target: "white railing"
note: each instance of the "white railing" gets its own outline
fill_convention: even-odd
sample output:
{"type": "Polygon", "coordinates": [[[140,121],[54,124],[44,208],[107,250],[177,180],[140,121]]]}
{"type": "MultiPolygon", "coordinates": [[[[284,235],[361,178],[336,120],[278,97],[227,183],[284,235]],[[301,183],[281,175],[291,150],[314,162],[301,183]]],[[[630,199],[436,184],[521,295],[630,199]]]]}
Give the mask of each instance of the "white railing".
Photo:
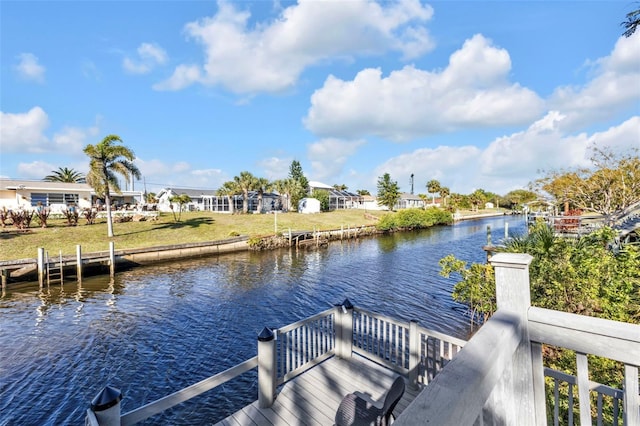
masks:
{"type": "Polygon", "coordinates": [[[277,385],[285,382],[311,368],[334,354],[335,340],[335,322],[336,310],[333,308],[316,315],[277,330],[276,356],[277,362],[277,385]]]}
{"type": "MultiPolygon", "coordinates": [[[[575,382],[577,389],[580,425],[592,425],[591,390],[604,394],[612,393],[614,398],[623,400],[622,414],[623,424],[629,426],[640,426],[640,402],[638,374],[640,363],[640,326],[544,309],[530,307],[528,266],[532,258],[528,255],[500,253],[492,257],[491,262],[495,269],[498,311],[474,336],[397,419],[397,426],[417,424],[427,418],[432,425],[492,425],[496,424],[543,425],[547,423],[542,345],[548,344],[576,351],[577,372],[575,382]],[[589,380],[587,354],[605,357],[624,364],[624,389],[609,391],[589,380]]],[[[596,420],[602,419],[602,410],[596,407],[596,420]]]]}
{"type": "Polygon", "coordinates": [[[382,364],[401,374],[408,375],[410,380],[413,384],[427,384],[460,350],[467,342],[420,326],[415,321],[404,323],[360,308],[354,309],[353,330],[353,352],[382,364]]]}

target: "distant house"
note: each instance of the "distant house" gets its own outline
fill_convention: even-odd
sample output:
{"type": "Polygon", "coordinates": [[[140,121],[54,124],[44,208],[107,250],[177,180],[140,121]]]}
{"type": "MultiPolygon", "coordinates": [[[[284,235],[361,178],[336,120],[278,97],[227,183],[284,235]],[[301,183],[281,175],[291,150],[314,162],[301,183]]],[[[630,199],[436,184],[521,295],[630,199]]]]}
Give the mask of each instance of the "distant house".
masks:
{"type": "MultiPolygon", "coordinates": [[[[50,208],[52,213],[58,213],[67,209],[72,203],[81,209],[98,205],[102,202],[89,185],[77,183],[51,182],[32,180],[17,180],[0,178],[0,208],[33,210],[39,205],[50,208]]],[[[117,208],[142,204],[144,197],[143,191],[122,191],[121,194],[111,194],[112,205],[117,208]]]]}
{"type": "Polygon", "coordinates": [[[329,210],[331,210],[361,208],[362,196],[347,191],[337,190],[332,186],[316,181],[309,181],[309,190],[310,194],[314,190],[326,190],[329,194],[329,210]]]}
{"type": "Polygon", "coordinates": [[[398,210],[402,209],[417,208],[424,209],[426,205],[425,200],[419,196],[414,194],[404,192],[400,194],[400,198],[396,204],[395,203],[394,209],[398,210]]]}
{"type": "MultiPolygon", "coordinates": [[[[174,196],[185,194],[191,198],[191,202],[187,203],[184,207],[187,211],[210,211],[222,213],[230,213],[229,200],[227,196],[220,195],[217,190],[200,190],[185,188],[164,188],[156,196],[158,203],[158,210],[166,212],[172,211],[170,199],[174,196]]],[[[264,193],[262,197],[263,201],[262,213],[268,212],[276,209],[278,204],[279,198],[278,194],[268,193],[264,193]]],[[[258,193],[255,191],[250,191],[248,199],[248,211],[254,213],[258,211],[258,193]]],[[[242,211],[243,207],[243,196],[240,194],[232,195],[233,211],[236,212],[242,211]]]]}

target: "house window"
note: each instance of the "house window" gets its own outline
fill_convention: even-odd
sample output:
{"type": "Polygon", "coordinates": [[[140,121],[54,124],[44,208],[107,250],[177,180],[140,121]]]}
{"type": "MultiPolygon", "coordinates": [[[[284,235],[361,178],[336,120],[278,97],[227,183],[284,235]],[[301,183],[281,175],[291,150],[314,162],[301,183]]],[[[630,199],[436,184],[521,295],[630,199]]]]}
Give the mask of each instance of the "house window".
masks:
{"type": "Polygon", "coordinates": [[[40,203],[45,206],[50,206],[53,204],[63,204],[78,203],[79,199],[79,194],[50,193],[31,193],[31,205],[35,207],[40,203]]]}

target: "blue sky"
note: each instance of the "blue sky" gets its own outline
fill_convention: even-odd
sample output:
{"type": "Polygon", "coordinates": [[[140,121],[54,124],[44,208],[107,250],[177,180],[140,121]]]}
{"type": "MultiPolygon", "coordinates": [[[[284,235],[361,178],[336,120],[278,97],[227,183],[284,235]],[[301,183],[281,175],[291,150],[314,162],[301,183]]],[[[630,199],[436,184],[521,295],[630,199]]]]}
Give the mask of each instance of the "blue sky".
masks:
{"type": "Polygon", "coordinates": [[[375,1],[351,0],[286,2],[282,1],[0,1],[0,177],[40,179],[62,166],[85,172],[89,163],[81,149],[115,133],[135,152],[144,179],[134,186],[156,192],[163,187],[215,189],[244,170],[268,179],[286,178],[291,160],[299,160],[308,179],[376,192],[376,179],[388,172],[404,191],[410,191],[410,174],[414,175],[415,193],[426,193],[425,182],[436,178],[453,192],[469,193],[478,188],[501,194],[524,187],[544,171],[587,166],[593,145],[624,151],[640,146],[640,33],[624,39],[620,23],[637,4],[630,1],[375,1]]]}

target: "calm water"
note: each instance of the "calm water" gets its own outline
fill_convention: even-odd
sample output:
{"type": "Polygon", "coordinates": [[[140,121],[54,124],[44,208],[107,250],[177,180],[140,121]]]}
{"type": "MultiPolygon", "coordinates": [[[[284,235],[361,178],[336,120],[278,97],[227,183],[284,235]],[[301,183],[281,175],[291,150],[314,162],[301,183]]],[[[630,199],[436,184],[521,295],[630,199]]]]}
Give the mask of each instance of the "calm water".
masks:
{"type": "MultiPolygon", "coordinates": [[[[500,217],[432,229],[427,231],[331,244],[325,250],[302,252],[285,250],[262,253],[241,253],[140,269],[118,274],[112,282],[107,276],[85,279],[81,286],[72,281],[40,291],[36,285],[8,291],[0,300],[0,425],[84,424],[84,414],[92,398],[108,383],[123,392],[122,409],[123,413],[199,381],[256,355],[256,336],[264,326],[280,327],[324,310],[348,297],[354,305],[405,320],[416,319],[424,326],[464,339],[468,333],[468,320],[465,307],[453,302],[450,295],[453,282],[439,276],[438,260],[450,253],[469,261],[485,261],[486,226],[491,225],[494,243],[504,236],[504,223],[514,232],[524,232],[523,219],[515,217],[500,217]]],[[[257,398],[256,373],[252,372],[149,420],[144,424],[213,424],[257,398]]]]}

